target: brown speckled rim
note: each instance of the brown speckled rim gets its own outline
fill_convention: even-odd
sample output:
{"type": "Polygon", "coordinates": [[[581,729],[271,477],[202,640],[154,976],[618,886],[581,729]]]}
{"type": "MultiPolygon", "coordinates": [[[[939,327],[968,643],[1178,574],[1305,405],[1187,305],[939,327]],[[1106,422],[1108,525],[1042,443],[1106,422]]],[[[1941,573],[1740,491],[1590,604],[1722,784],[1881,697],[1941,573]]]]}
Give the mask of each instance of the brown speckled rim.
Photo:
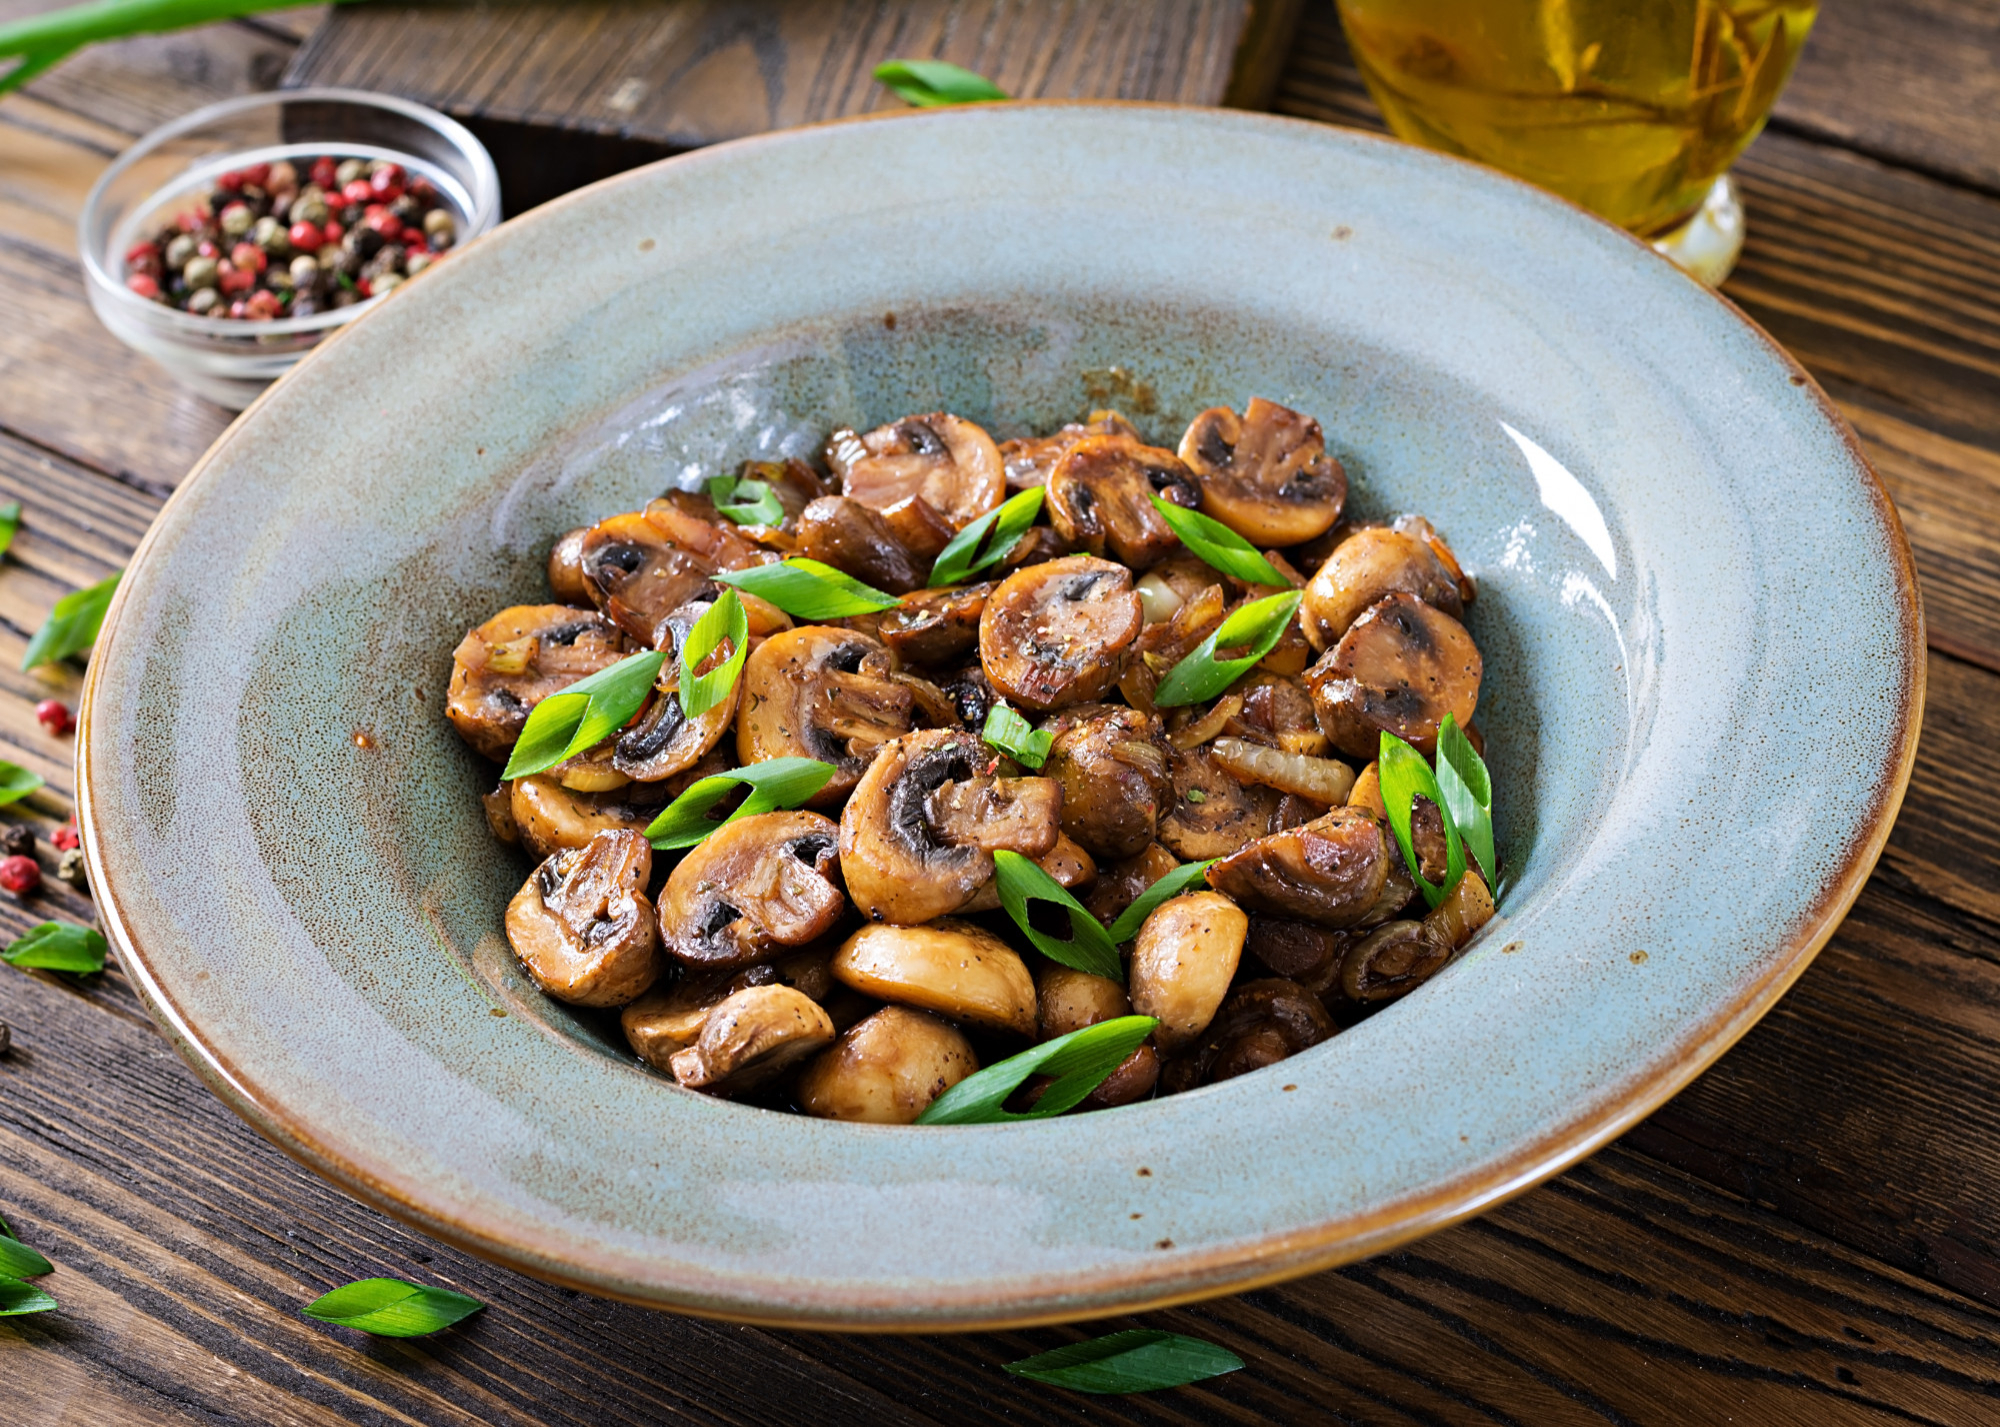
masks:
{"type": "MultiPolygon", "coordinates": [[[[1510,1156],[1380,1209],[1197,1253],[1163,1256],[1140,1267],[1082,1277],[1027,1279],[946,1291],[859,1290],[819,1298],[811,1310],[723,1311],[703,1303],[741,1297],[740,1287],[723,1275],[701,1275],[654,1295],[632,1291],[627,1266],[613,1253],[554,1263],[480,1219],[397,1186],[385,1166],[362,1163],[339,1152],[220,1053],[155,978],[143,943],[124,917],[116,876],[107,872],[92,783],[94,707],[101,664],[92,659],[81,700],[75,757],[78,820],[94,876],[100,920],[117,949],[121,965],[165,1035],[219,1096],[266,1138],[317,1175],[442,1242],[548,1282],[636,1304],[769,1327],[849,1331],[995,1330],[1141,1312],[1264,1286],[1372,1256],[1491,1208],[1566,1169],[1623,1133],[1691,1082],[1752,1027],[1807,968],[1858,897],[1883,850],[1913,771],[1924,703],[1927,649],[1913,559],[1898,513],[1850,427],[1812,377],[1734,303],[1683,275],[1692,288],[1717,302],[1759,340],[1813,399],[1865,477],[1884,540],[1896,564],[1899,634],[1908,673],[1897,728],[1876,775],[1872,807],[1850,837],[1840,864],[1759,975],[1667,1049],[1661,1067],[1510,1156]]],[[[1031,106],[1013,104],[868,115],[807,126],[816,129],[864,123],[962,121],[976,114],[1031,106]]],[[[1340,136],[1339,142],[1403,146],[1387,137],[1296,119],[1231,111],[1229,121],[1340,136]]],[[[1647,244],[1575,204],[1468,160],[1430,153],[1563,205],[1663,262],[1647,244]]],[[[739,140],[662,162],[703,164],[792,138],[796,129],[739,140]]],[[[240,420],[222,434],[168,500],[169,509],[202,482],[243,425],[240,420]]],[[[605,187],[642,180],[643,168],[576,191],[502,226],[530,224],[605,187]]],[[[1178,105],[1042,100],[1038,108],[1212,112],[1178,105]]],[[[126,580],[113,598],[99,643],[109,649],[132,583],[126,580]]],[[[163,525],[158,518],[132,557],[135,568],[151,554],[163,525]]],[[[365,326],[372,312],[332,334],[320,349],[365,326]]]]}

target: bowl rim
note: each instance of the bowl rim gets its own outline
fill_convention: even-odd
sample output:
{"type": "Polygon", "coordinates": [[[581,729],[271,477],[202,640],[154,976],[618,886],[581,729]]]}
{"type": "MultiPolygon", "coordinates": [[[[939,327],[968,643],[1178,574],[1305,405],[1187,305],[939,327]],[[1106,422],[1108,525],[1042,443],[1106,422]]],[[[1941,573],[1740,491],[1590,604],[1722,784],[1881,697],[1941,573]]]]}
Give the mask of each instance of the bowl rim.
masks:
{"type": "MultiPolygon", "coordinates": [[[[1914,560],[1898,511],[1848,422],[1810,373],[1733,301],[1683,272],[1644,241],[1566,198],[1471,160],[1418,147],[1389,136],[1290,116],[1148,101],[1016,100],[850,116],[719,143],[611,176],[506,221],[502,228],[533,222],[618,184],[641,182],[660,165],[728,162],[733,155],[836,127],[1030,109],[1215,116],[1232,124],[1311,133],[1333,142],[1388,147],[1470,170],[1483,182],[1511,185],[1535,201],[1559,205],[1624,239],[1733,317],[1811,399],[1860,472],[1894,562],[1897,623],[1909,659],[1896,736],[1879,765],[1870,811],[1846,841],[1838,863],[1759,975],[1690,1029],[1684,1054],[1621,1094],[1559,1123],[1500,1163],[1459,1173],[1384,1209],[1269,1233],[1150,1267],[1112,1268],[1064,1285],[1064,1297],[1117,1297],[1114,1305],[1031,1307],[986,1297],[899,1295],[891,1311],[855,1321],[831,1311],[728,1309],[620,1289],[613,1282],[620,1256],[608,1251],[559,1263],[535,1255],[447,1204],[420,1202],[330,1146],[268,1096],[200,1033],[152,973],[143,945],[122,914],[114,878],[102,877],[95,889],[100,920],[143,1003],[180,1053],[220,1097],[271,1143],[342,1190],[445,1243],[540,1280],[637,1305],[764,1327],[843,1332],[992,1331],[1138,1313],[1256,1289],[1373,1256],[1498,1206],[1588,1157],[1673,1097],[1747,1033],[1805,971],[1848,912],[1871,875],[1897,817],[1914,767],[1927,686],[1927,641],[1914,560]]],[[[102,666],[93,658],[86,672],[73,757],[78,821],[92,867],[104,866],[91,777],[92,718],[102,666]]],[[[217,438],[171,495],[161,514],[203,481],[244,425],[239,420],[217,438]]],[[[134,582],[124,580],[107,610],[99,643],[114,630],[134,582]]],[[[135,568],[149,555],[166,522],[158,515],[126,568],[135,568]]],[[[246,416],[299,369],[296,365],[249,405],[246,416]]],[[[349,321],[312,350],[319,351],[359,325],[349,321]]]]}

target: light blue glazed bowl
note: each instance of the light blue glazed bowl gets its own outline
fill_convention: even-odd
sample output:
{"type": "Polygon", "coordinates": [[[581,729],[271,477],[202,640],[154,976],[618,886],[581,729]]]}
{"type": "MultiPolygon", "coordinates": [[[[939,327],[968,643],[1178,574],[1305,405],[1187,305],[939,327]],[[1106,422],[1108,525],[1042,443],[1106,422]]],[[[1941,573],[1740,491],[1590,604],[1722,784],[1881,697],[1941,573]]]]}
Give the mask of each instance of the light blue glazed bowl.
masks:
{"type": "Polygon", "coordinates": [[[1923,639],[1909,556],[1891,504],[1819,391],[1743,316],[1615,229],[1508,178],[1387,141],[1270,117],[1141,106],[984,106],[816,128],[718,147],[623,176],[512,222],[325,345],[226,433],[168,505],[129,574],[93,663],[79,757],[84,831],[110,936],[174,1045],[261,1131],[324,1176],[438,1236],[540,1276],[640,1302],[784,1325],[929,1329],[1074,1318],[1230,1291],[1367,1255],[1496,1203],[1590,1152],[1668,1097],[1752,1024],[1810,961],[1874,865],[1909,773],[1921,708],[1923,639]],[[441,717],[450,651],[468,624],[540,592],[553,535],[749,457],[808,451],[827,428],[946,407],[1012,435],[1115,402],[1164,439],[1200,409],[1257,394],[1318,415],[1352,477],[1356,510],[1430,514],[1474,571],[1504,876],[1502,915],[1444,975],[1361,1026],[1277,1067],[1165,1101],[1029,1126],[920,1129],[825,1124],[683,1093],[522,983],[500,929],[524,865],[490,841],[476,798],[494,778],[441,717]]]}

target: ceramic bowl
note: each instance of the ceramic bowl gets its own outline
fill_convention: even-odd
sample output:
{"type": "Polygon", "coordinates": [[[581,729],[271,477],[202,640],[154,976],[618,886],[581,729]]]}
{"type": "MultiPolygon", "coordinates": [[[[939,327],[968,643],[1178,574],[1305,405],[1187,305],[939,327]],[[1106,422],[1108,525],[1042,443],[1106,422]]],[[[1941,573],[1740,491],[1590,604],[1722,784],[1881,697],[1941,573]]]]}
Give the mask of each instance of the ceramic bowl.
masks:
{"type": "Polygon", "coordinates": [[[1892,507],[1819,390],[1744,317],[1624,234],[1513,180],[1388,141],[1271,117],[1141,106],[981,106],[785,133],[699,152],[603,183],[511,223],[328,342],[227,432],[168,504],[128,575],[92,665],[79,763],[85,835],[110,936],[168,1036],[237,1111],[312,1169],[436,1236],[543,1277],[643,1303],[785,1325],[930,1329],[1083,1317],[1239,1289],[1370,1254],[1489,1206],[1573,1162],[1658,1105],[1748,1028],[1807,964],[1862,885],[1898,806],[1918,734],[1924,648],[1909,556],[1892,507]],[[491,841],[476,799],[495,779],[441,716],[451,650],[465,628],[506,604],[539,599],[554,534],[748,458],[809,452],[827,429],[944,407],[1014,435],[1114,403],[1166,440],[1197,410],[1257,394],[1320,416],[1364,514],[1416,509],[1435,518],[1481,581],[1469,620],[1487,661],[1480,715],[1497,784],[1503,914],[1444,975],[1355,1029],[1274,1068],[1164,1101],[1038,1124],[925,1130],[828,1124],[683,1093],[523,982],[500,928],[525,864],[491,841]]]}

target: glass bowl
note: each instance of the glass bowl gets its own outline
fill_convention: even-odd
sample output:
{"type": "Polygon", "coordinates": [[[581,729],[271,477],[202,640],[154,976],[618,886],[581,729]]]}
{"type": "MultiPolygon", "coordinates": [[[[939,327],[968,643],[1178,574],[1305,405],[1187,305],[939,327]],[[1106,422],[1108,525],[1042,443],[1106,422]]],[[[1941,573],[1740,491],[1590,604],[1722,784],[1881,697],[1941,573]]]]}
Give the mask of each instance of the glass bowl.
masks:
{"type": "Polygon", "coordinates": [[[79,243],[91,304],[102,322],[127,345],[151,358],[200,394],[232,409],[241,409],[327,335],[390,294],[301,317],[251,321],[193,315],[139,295],[126,288],[123,255],[192,198],[208,191],[221,173],[254,164],[332,156],[393,161],[430,180],[456,221],[455,248],[493,228],[500,215],[499,180],[488,152],[466,128],[439,112],[399,98],[346,89],[310,88],[242,96],[202,108],[154,130],[118,158],[91,188],[79,220],[79,243]]]}

